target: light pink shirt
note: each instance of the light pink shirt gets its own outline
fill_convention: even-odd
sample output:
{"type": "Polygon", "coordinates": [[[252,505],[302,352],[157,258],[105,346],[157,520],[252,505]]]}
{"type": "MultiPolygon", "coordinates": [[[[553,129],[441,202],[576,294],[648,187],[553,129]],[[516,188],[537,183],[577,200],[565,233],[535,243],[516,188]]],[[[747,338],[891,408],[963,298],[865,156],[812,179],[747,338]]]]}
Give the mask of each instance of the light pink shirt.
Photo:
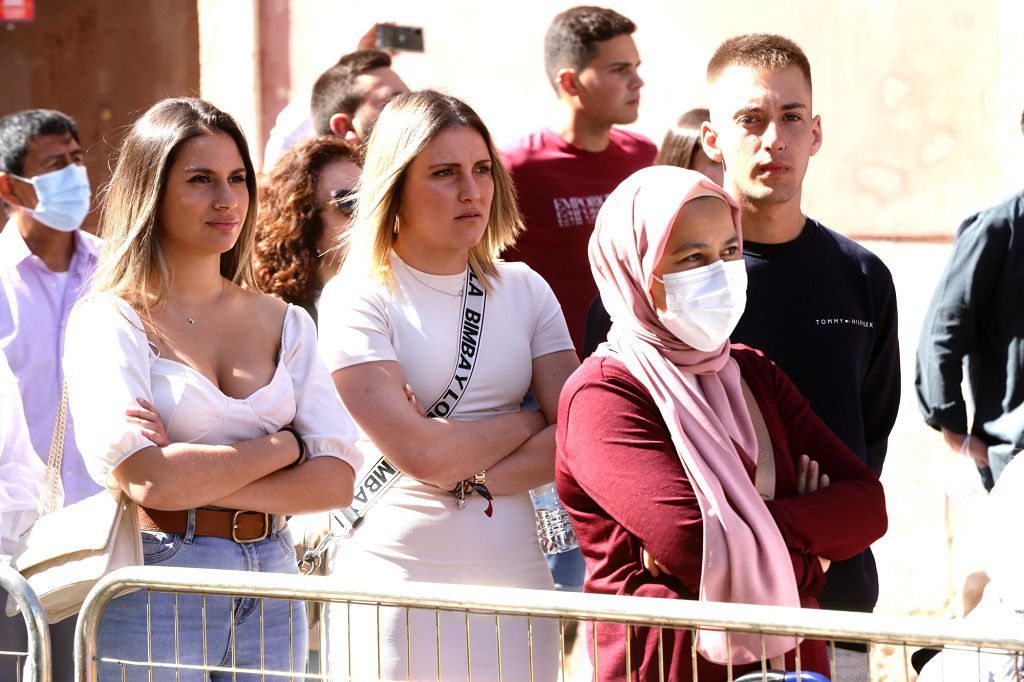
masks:
{"type": "MultiPolygon", "coordinates": [[[[16,379],[33,448],[44,462],[48,456],[63,379],[61,360],[64,350],[64,330],[70,310],[86,288],[97,261],[102,241],[80,230],[75,231],[75,249],[69,266],[67,285],[63,292],[57,275],[31,252],[14,222],[10,221],[0,235],[0,349],[16,379]]],[[[73,420],[69,414],[61,477],[64,488],[65,504],[71,504],[101,489],[87,474],[82,457],[75,444],[73,420]]]]}

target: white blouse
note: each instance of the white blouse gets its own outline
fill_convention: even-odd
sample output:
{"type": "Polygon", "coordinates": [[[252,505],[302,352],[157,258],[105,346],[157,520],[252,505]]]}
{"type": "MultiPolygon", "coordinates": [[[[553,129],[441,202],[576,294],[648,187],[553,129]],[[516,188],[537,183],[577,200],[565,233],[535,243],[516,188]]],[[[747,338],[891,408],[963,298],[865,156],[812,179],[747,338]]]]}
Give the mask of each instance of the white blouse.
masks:
{"type": "Polygon", "coordinates": [[[10,370],[4,355],[0,352],[0,435],[0,493],[0,563],[9,563],[11,557],[17,550],[20,537],[35,521],[38,503],[45,472],[45,466],[33,449],[24,415],[16,378],[10,370]]]}
{"type": "Polygon", "coordinates": [[[128,422],[124,411],[136,407],[140,398],[152,403],[159,414],[171,442],[225,445],[270,435],[291,423],[302,437],[310,457],[334,456],[357,470],[363,457],[355,445],[359,432],[340,400],[324,364],[316,356],[316,328],[306,311],[290,304],[285,316],[277,366],[270,382],[242,400],[227,396],[202,373],[182,363],[158,356],[150,346],[139,315],[124,300],[107,294],[81,300],[70,315],[66,333],[64,367],[69,395],[69,408],[76,422],[76,439],[91,477],[101,485],[112,485],[111,472],[135,452],[155,444],[141,434],[141,426],[128,422]]]}

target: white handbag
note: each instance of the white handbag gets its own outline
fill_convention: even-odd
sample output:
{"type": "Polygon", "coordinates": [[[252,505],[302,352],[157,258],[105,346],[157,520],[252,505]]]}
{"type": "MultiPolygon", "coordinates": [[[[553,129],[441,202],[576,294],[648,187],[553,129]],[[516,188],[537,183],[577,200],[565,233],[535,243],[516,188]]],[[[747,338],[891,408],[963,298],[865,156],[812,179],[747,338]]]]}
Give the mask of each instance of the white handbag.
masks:
{"type": "MultiPolygon", "coordinates": [[[[61,464],[63,455],[67,405],[67,388],[65,384],[62,391],[36,522],[23,536],[13,565],[23,576],[35,593],[46,613],[47,621],[52,624],[78,613],[90,589],[106,574],[118,568],[144,564],[136,505],[121,492],[105,490],[71,505],[58,509],[61,464]]],[[[13,616],[19,611],[16,603],[9,597],[6,609],[7,616],[13,616]]]]}

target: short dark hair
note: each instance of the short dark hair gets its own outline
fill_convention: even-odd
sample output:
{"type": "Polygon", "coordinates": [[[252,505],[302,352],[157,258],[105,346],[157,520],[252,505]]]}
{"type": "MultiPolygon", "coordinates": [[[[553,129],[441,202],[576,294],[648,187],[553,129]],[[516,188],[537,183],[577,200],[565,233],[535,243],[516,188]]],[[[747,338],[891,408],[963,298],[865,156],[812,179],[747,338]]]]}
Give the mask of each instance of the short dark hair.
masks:
{"type": "Polygon", "coordinates": [[[0,119],[0,171],[20,175],[24,175],[24,161],[27,154],[29,142],[32,138],[43,135],[70,133],[75,141],[79,141],[77,126],[72,118],[56,110],[40,109],[32,109],[12,113],[0,119]]]}
{"type": "Polygon", "coordinates": [[[319,135],[331,135],[330,118],[339,112],[352,116],[363,101],[365,93],[354,86],[357,77],[374,69],[391,67],[392,62],[391,57],[385,52],[373,49],[365,49],[349,53],[341,57],[337,63],[319,76],[313,87],[310,107],[314,128],[319,135]]]}
{"type": "Polygon", "coordinates": [[[557,73],[559,69],[567,67],[580,71],[597,56],[598,50],[596,43],[606,41],[618,36],[632,34],[636,29],[636,25],[629,19],[610,9],[593,6],[578,6],[564,11],[556,16],[549,27],[545,36],[545,67],[548,78],[557,91],[557,73]]]}
{"type": "Polygon", "coordinates": [[[789,39],[779,35],[763,34],[747,34],[733,37],[726,40],[716,49],[707,66],[707,82],[714,83],[728,67],[735,65],[761,70],[776,71],[792,66],[797,66],[803,74],[809,87],[812,87],[811,69],[806,55],[796,43],[789,39]]]}

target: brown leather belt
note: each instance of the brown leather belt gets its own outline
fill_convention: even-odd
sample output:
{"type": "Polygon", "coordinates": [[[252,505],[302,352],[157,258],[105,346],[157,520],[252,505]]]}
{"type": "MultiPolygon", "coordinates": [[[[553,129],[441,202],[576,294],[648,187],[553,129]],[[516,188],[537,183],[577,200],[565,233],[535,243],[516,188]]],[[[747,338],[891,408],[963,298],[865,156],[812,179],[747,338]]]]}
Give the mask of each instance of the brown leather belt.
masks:
{"type": "MultiPolygon", "coordinates": [[[[275,517],[267,513],[239,510],[220,510],[199,508],[195,510],[195,519],[194,534],[198,536],[209,536],[230,539],[241,544],[257,542],[267,538],[272,530],[275,517]]],[[[138,514],[140,529],[145,530],[185,534],[188,528],[188,511],[164,511],[147,508],[138,505],[138,514]]],[[[277,530],[283,527],[285,518],[281,517],[281,522],[277,530]]]]}

